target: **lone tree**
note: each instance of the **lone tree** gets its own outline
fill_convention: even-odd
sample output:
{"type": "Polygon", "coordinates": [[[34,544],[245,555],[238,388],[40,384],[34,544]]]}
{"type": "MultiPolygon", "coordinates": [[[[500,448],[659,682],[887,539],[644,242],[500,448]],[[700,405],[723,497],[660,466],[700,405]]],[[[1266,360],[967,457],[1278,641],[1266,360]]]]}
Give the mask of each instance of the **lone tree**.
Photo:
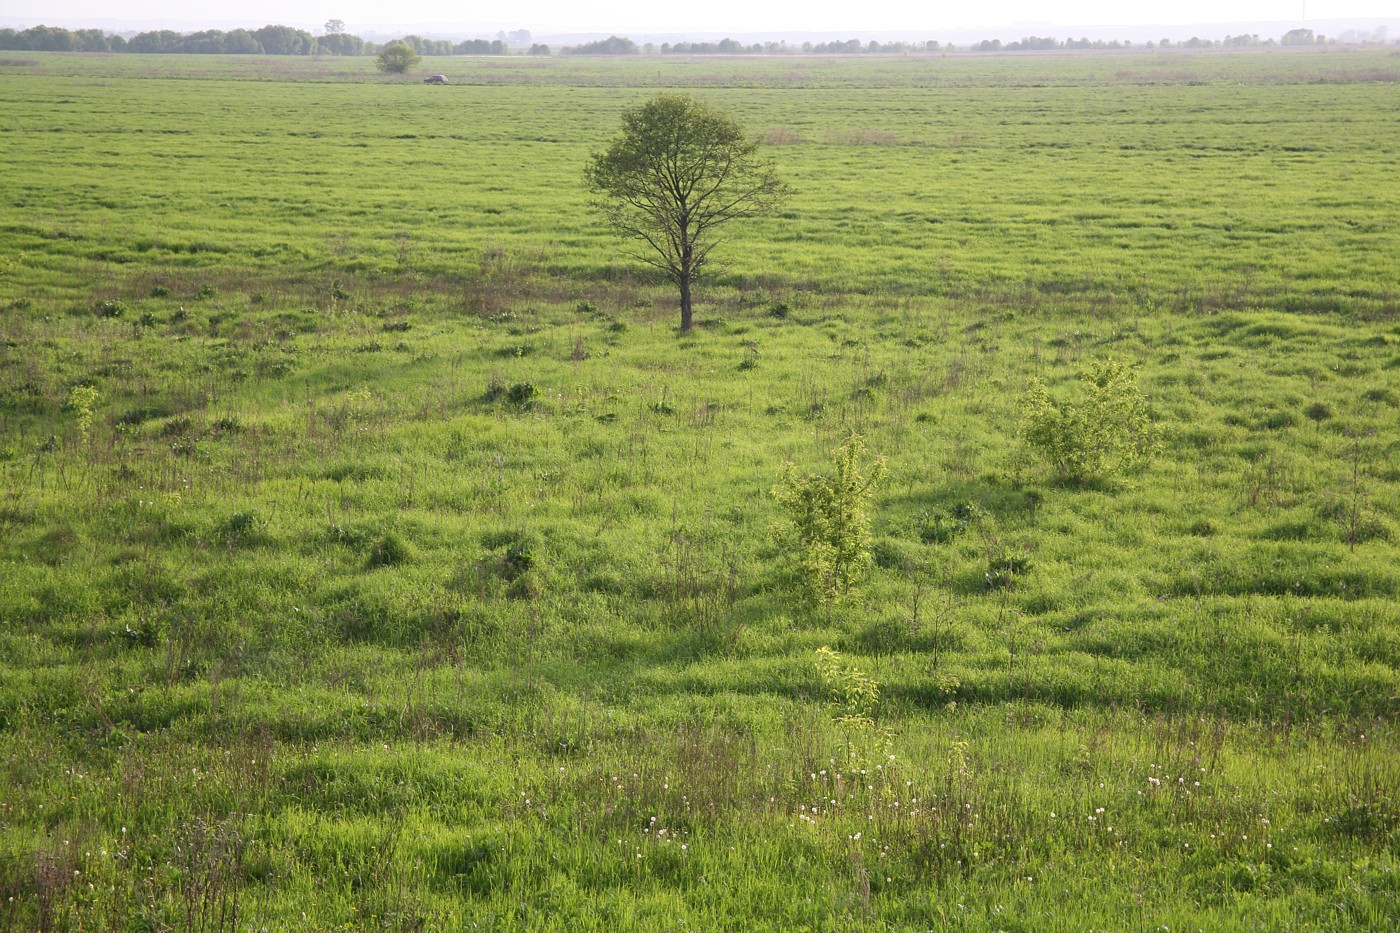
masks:
{"type": "Polygon", "coordinates": [[[396,42],[385,47],[376,58],[376,65],[380,72],[391,74],[401,74],[418,65],[421,60],[420,56],[410,47],[402,43],[396,42]]]}
{"type": "Polygon", "coordinates": [[[771,164],[758,155],[758,143],[747,138],[739,124],[726,114],[687,95],[663,94],[624,112],[622,132],[603,153],[594,153],[584,175],[599,210],[617,233],[640,244],[636,258],[662,270],[679,288],[682,332],[692,328],[692,287],[719,239],[718,228],[729,221],[771,213],[787,194],[787,187],[775,177],[771,164]]]}

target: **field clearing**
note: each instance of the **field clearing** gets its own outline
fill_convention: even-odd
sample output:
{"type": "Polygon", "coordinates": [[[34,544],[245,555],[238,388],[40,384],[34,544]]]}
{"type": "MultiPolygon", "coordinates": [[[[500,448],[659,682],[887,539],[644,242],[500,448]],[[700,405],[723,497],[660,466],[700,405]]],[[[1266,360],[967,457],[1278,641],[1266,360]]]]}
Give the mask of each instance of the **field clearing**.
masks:
{"type": "Polygon", "coordinates": [[[677,60],[425,59],[451,86],[379,79],[368,60],[6,54],[0,64],[0,932],[34,929],[1007,929],[1393,929],[1400,924],[1400,278],[1400,57],[1383,52],[677,60]],[[607,237],[585,203],[582,165],[616,130],[619,111],[661,87],[691,88],[762,136],[795,195],[781,214],[734,231],[715,278],[699,288],[696,332],[677,334],[675,295],[607,237]],[[889,465],[873,506],[874,572],[856,598],[807,606],[773,530],[784,518],[771,493],[787,463],[818,471],[853,430],[889,465]],[[1087,367],[1110,358],[1136,366],[1165,447],[1146,471],[1099,484],[1059,483],[1019,442],[1022,398],[1035,380],[1070,395],[1087,367]],[[842,687],[867,676],[880,687],[870,723],[861,722],[842,687]],[[839,651],[844,676],[822,678],[819,648],[839,651]]]}

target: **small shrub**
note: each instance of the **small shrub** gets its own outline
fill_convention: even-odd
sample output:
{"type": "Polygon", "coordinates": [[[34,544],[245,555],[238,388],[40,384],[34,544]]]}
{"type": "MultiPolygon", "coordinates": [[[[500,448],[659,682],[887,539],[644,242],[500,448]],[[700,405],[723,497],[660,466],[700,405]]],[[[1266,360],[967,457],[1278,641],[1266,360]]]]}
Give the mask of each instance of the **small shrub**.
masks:
{"type": "Polygon", "coordinates": [[[515,406],[523,408],[530,405],[537,394],[537,388],[531,383],[525,382],[508,385],[498,379],[493,377],[489,383],[483,397],[485,401],[494,403],[503,401],[515,406]]]}
{"type": "Polygon", "coordinates": [[[824,645],[816,651],[816,668],[823,685],[831,692],[843,709],[843,714],[837,721],[848,723],[856,722],[873,725],[873,715],[879,702],[880,690],[878,682],[846,661],[840,654],[824,645]]]}
{"type": "Polygon", "coordinates": [[[875,458],[868,466],[861,463],[866,449],[861,437],[853,435],[834,452],[835,474],[798,474],[789,462],[772,493],[787,513],[792,525],[778,533],[786,545],[808,595],[817,602],[835,602],[849,593],[866,575],[871,560],[870,547],[871,541],[869,509],[876,487],[886,471],[883,458],[875,458]]]}
{"type": "Polygon", "coordinates": [[[1029,555],[1019,548],[1008,545],[998,546],[988,558],[988,568],[985,574],[985,579],[989,590],[996,590],[1010,588],[1018,577],[1029,571],[1032,565],[1029,555]]]}
{"type": "Polygon", "coordinates": [[[171,438],[185,436],[191,432],[193,425],[191,420],[187,417],[182,416],[173,418],[165,423],[160,430],[160,435],[164,438],[171,438]]]}
{"type": "Polygon", "coordinates": [[[1041,383],[1033,383],[1022,408],[1022,437],[1029,449],[1049,463],[1060,479],[1071,482],[1087,482],[1113,477],[1149,463],[1161,447],[1147,403],[1137,389],[1135,373],[1122,364],[1112,361],[1099,364],[1083,375],[1082,397],[1076,401],[1054,401],[1041,383]]]}
{"type": "Polygon", "coordinates": [[[511,583],[523,576],[533,565],[534,561],[533,553],[527,544],[519,543],[507,548],[502,558],[501,565],[502,577],[511,583]]]}
{"type": "Polygon", "coordinates": [[[841,711],[835,718],[846,730],[844,754],[845,766],[854,770],[886,765],[892,736],[888,730],[877,724],[875,717],[880,701],[880,685],[875,679],[857,668],[828,646],[817,649],[815,662],[817,673],[827,691],[833,696],[841,711]]]}
{"type": "Polygon", "coordinates": [[[122,317],[127,309],[125,303],[118,299],[107,299],[98,303],[95,308],[96,312],[100,317],[109,318],[117,318],[122,317]]]}
{"type": "Polygon", "coordinates": [[[241,536],[252,533],[258,526],[258,520],[256,514],[251,511],[244,511],[233,514],[223,525],[227,534],[241,536]]]}
{"type": "Polygon", "coordinates": [[[244,429],[242,423],[238,417],[232,415],[228,415],[215,420],[211,426],[216,436],[228,435],[241,433],[244,429]]]}
{"type": "Polygon", "coordinates": [[[760,357],[759,342],[756,340],[748,340],[743,343],[745,356],[738,367],[741,371],[751,370],[757,367],[760,357]]]}
{"type": "Polygon", "coordinates": [[[137,620],[135,626],[130,623],[125,624],[120,634],[127,644],[136,647],[155,647],[159,645],[165,640],[166,632],[166,627],[163,620],[145,618],[137,620]]]}
{"type": "Polygon", "coordinates": [[[90,440],[95,407],[100,397],[100,393],[95,387],[82,385],[72,387],[69,397],[67,407],[77,414],[77,425],[80,439],[84,445],[90,440]]]}
{"type": "Polygon", "coordinates": [[[215,531],[217,539],[229,546],[258,544],[261,537],[264,524],[255,511],[244,510],[232,514],[218,525],[215,531]]]}
{"type": "Polygon", "coordinates": [[[154,285],[150,291],[150,297],[159,299],[160,298],[167,298],[170,294],[170,290],[167,286],[161,285],[154,285]]]}
{"type": "Polygon", "coordinates": [[[949,542],[983,520],[985,513],[977,504],[970,502],[960,503],[946,512],[925,513],[921,520],[917,535],[924,544],[941,544],[949,542]]]}
{"type": "Polygon", "coordinates": [[[1318,424],[1333,417],[1334,413],[1330,405],[1324,402],[1315,402],[1307,407],[1303,413],[1307,418],[1318,424]]]}

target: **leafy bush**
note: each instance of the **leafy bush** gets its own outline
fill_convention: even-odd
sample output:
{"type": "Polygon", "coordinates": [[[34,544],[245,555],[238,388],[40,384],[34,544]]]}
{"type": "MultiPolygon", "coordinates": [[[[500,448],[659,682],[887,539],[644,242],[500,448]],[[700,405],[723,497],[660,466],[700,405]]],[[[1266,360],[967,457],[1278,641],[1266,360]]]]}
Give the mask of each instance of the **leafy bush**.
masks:
{"type": "Polygon", "coordinates": [[[988,556],[988,568],[985,574],[986,583],[989,590],[1009,589],[1017,577],[1030,570],[1031,564],[1030,558],[1023,550],[1011,545],[999,545],[988,556]]]}
{"type": "Polygon", "coordinates": [[[421,62],[421,57],[410,47],[400,42],[394,42],[385,47],[376,58],[376,67],[381,73],[392,74],[402,74],[415,67],[421,62]]]}
{"type": "Polygon", "coordinates": [[[1022,408],[1022,436],[1029,449],[1047,461],[1063,481],[1084,482],[1110,478],[1147,464],[1161,447],[1148,405],[1137,389],[1135,373],[1122,363],[1108,361],[1097,365],[1083,375],[1082,398],[1072,401],[1055,401],[1040,382],[1033,383],[1022,408]]]}
{"type": "Polygon", "coordinates": [[[82,443],[86,444],[90,438],[95,415],[94,410],[100,398],[100,393],[95,387],[84,385],[78,385],[71,389],[67,405],[68,409],[76,413],[76,419],[78,431],[82,443]]]}
{"type": "Polygon", "coordinates": [[[263,523],[255,512],[248,510],[233,513],[218,526],[217,533],[219,539],[229,544],[250,543],[259,537],[263,523]]]}
{"type": "Polygon", "coordinates": [[[921,518],[918,534],[921,541],[926,544],[941,544],[946,543],[959,536],[983,519],[985,512],[977,504],[970,502],[959,503],[946,512],[925,513],[921,518]]]}
{"type": "Polygon", "coordinates": [[[880,701],[880,685],[874,678],[857,668],[837,652],[825,645],[816,650],[816,670],[822,684],[836,702],[841,712],[835,719],[845,730],[843,766],[864,774],[886,764],[892,736],[890,732],[878,724],[875,718],[880,701]]]}
{"type": "Polygon", "coordinates": [[[1315,423],[1320,425],[1322,421],[1330,419],[1334,416],[1334,412],[1330,405],[1325,402],[1315,402],[1305,408],[1303,414],[1315,423]]]}
{"type": "Polygon", "coordinates": [[[516,544],[507,548],[502,558],[501,565],[503,577],[507,580],[513,582],[526,573],[533,565],[534,559],[532,550],[525,544],[516,544]]]}
{"type": "Polygon", "coordinates": [[[873,717],[880,698],[880,688],[878,682],[846,661],[839,653],[825,645],[816,650],[816,668],[821,681],[834,697],[842,709],[842,715],[837,718],[839,722],[874,726],[873,717]]]}
{"type": "Polygon", "coordinates": [[[788,546],[808,595],[818,602],[838,601],[863,579],[869,568],[871,535],[868,510],[875,488],[885,472],[884,458],[877,458],[866,468],[860,463],[866,448],[858,434],[834,451],[835,475],[814,473],[800,476],[788,463],[780,482],[773,490],[773,495],[785,509],[792,524],[778,534],[788,546]]]}
{"type": "Polygon", "coordinates": [[[241,421],[236,415],[226,415],[214,421],[212,425],[213,430],[216,436],[236,434],[241,433],[244,429],[241,421]]]}
{"type": "Polygon", "coordinates": [[[130,622],[126,623],[123,630],[119,634],[125,641],[129,645],[137,647],[155,647],[165,641],[166,635],[166,625],[163,619],[155,618],[137,618],[134,628],[130,622]]]}
{"type": "Polygon", "coordinates": [[[487,402],[495,402],[504,401],[517,407],[524,408],[530,405],[537,394],[537,388],[531,383],[516,383],[508,386],[494,377],[488,385],[484,397],[487,402]]]}

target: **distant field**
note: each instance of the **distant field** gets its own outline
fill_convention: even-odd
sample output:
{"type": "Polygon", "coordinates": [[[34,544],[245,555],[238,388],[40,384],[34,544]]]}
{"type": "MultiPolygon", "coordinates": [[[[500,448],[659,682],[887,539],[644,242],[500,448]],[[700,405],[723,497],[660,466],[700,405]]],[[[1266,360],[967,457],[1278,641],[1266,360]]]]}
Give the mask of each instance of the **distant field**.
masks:
{"type": "Polygon", "coordinates": [[[425,59],[451,86],[378,77],[370,60],[5,53],[0,71],[0,932],[36,929],[763,929],[780,930],[1393,929],[1400,925],[1400,209],[1400,56],[1383,52],[597,60],[425,59]],[[620,109],[664,87],[690,88],[761,135],[795,195],[782,214],[737,230],[698,300],[696,333],[678,335],[675,295],[620,251],[587,210],[581,166],[616,131],[620,109]],[[855,599],[806,606],[774,532],[784,518],[771,493],[786,463],[818,471],[852,431],[889,465],[873,507],[873,574],[855,599]],[[1088,366],[1111,358],[1136,367],[1165,448],[1145,471],[1094,485],[1059,483],[1020,443],[1021,401],[1035,379],[1063,398],[1088,366]],[[824,645],[880,688],[869,726],[818,668],[824,645]]]}
{"type": "Polygon", "coordinates": [[[413,74],[388,79],[376,71],[373,57],[310,57],[288,56],[85,54],[0,52],[0,72],[69,76],[341,82],[416,83],[425,74],[444,73],[456,84],[503,84],[628,87],[740,85],[758,87],[877,87],[1073,85],[1274,84],[1389,82],[1400,80],[1400,53],[1376,49],[1319,48],[1285,51],[1224,52],[1176,49],[1153,51],[1025,53],[914,53],[902,55],[804,55],[728,56],[640,55],[628,57],[555,56],[427,56],[413,74]]]}

